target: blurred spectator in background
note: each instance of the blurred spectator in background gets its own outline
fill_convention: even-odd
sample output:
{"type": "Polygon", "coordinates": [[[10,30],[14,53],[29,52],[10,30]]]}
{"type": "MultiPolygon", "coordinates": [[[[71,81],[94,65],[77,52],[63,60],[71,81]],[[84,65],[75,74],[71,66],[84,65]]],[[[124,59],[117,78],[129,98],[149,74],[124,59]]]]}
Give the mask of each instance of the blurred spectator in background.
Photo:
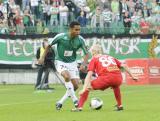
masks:
{"type": "Polygon", "coordinates": [[[104,27],[106,28],[109,28],[112,21],[112,14],[111,10],[108,10],[110,9],[106,7],[105,9],[104,7],[104,11],[103,9],[102,13],[104,20],[103,19],[104,23],[104,27]]]}
{"type": "Polygon", "coordinates": [[[31,11],[32,13],[35,17],[35,19],[38,19],[38,13],[39,15],[38,6],[38,0],[30,0],[31,11]]]}
{"type": "MultiPolygon", "coordinates": [[[[84,16],[87,20],[87,24],[85,25],[80,24],[82,25],[80,26],[93,27],[96,29],[101,33],[99,30],[103,30],[104,29],[103,22],[105,26],[105,27],[110,25],[109,24],[111,20],[111,28],[116,29],[116,34],[124,33],[124,28],[122,31],[121,27],[124,26],[123,23],[126,11],[133,20],[135,17],[134,13],[136,12],[136,16],[143,17],[150,23],[152,24],[149,29],[151,33],[157,33],[159,27],[160,19],[160,0],[3,0],[1,1],[0,2],[0,19],[4,19],[4,20],[8,18],[8,29],[12,34],[16,33],[13,26],[11,30],[11,24],[17,26],[20,22],[17,15],[17,9],[19,12],[19,17],[21,16],[23,21],[25,21],[21,23],[24,24],[28,29],[27,35],[30,30],[30,34],[32,33],[36,34],[36,25],[37,21],[41,20],[43,24],[44,22],[43,30],[46,26],[50,32],[62,32],[67,31],[66,27],[68,27],[68,24],[72,21],[82,16],[80,14],[82,10],[84,14],[84,16]],[[49,25],[53,25],[56,26],[60,25],[60,29],[53,30],[53,28],[49,25]],[[107,11],[108,10],[113,13],[112,14],[112,18],[110,21],[110,14],[109,16],[107,11]],[[52,19],[51,16],[51,10],[56,11],[58,10],[58,13],[56,13],[52,12],[52,19]],[[101,8],[100,9],[99,14],[97,11],[97,7],[101,8]],[[32,22],[29,22],[29,15],[30,17],[32,22]],[[53,2],[56,7],[54,8],[52,4],[53,4],[53,2]],[[117,31],[116,27],[118,26],[118,31],[117,31]],[[106,11],[105,9],[106,7],[108,9],[106,11]],[[99,20],[102,19],[103,17],[103,21],[99,20]],[[15,17],[10,17],[13,16],[15,17]],[[31,26],[33,27],[28,27],[31,26]]],[[[135,30],[137,30],[133,27],[139,26],[138,20],[137,18],[136,22],[132,21],[131,23],[133,26],[130,32],[132,33],[136,32],[138,34],[135,30]]],[[[20,30],[16,30],[18,35],[19,34],[20,30]]],[[[81,28],[85,31],[87,31],[86,28],[81,28]]],[[[108,32],[114,34],[111,32],[115,32],[113,31],[108,32]]],[[[108,33],[106,30],[103,31],[108,33]]],[[[25,34],[25,33],[22,32],[21,34],[25,34]]],[[[22,29],[24,28],[21,25],[22,29]]]]}
{"type": "Polygon", "coordinates": [[[75,4],[75,3],[70,0],[65,0],[65,4],[68,8],[69,9],[68,14],[68,23],[70,23],[75,20],[75,19],[77,15],[77,10],[78,8],[75,4]]]}
{"type": "Polygon", "coordinates": [[[135,11],[139,11],[139,10],[143,11],[144,6],[141,0],[137,0],[135,6],[135,11]]]}
{"type": "Polygon", "coordinates": [[[135,10],[135,2],[133,0],[129,0],[127,1],[126,2],[126,3],[129,8],[129,15],[132,16],[135,10]]]}
{"type": "Polygon", "coordinates": [[[151,0],[143,0],[144,9],[143,7],[144,11],[143,9],[144,13],[144,17],[149,17],[151,14],[152,7],[151,2],[151,0]]]}
{"type": "Polygon", "coordinates": [[[59,13],[60,25],[61,27],[69,25],[68,24],[68,12],[69,10],[67,6],[65,5],[63,0],[62,0],[60,5],[59,8],[59,13]]]}
{"type": "Polygon", "coordinates": [[[123,21],[125,29],[125,33],[127,33],[128,34],[130,30],[131,24],[131,18],[128,11],[126,11],[123,18],[123,21]]]}
{"type": "Polygon", "coordinates": [[[80,14],[81,15],[77,17],[77,21],[79,22],[81,27],[86,27],[87,23],[87,19],[84,14],[84,11],[81,11],[80,14]]]}
{"type": "Polygon", "coordinates": [[[26,10],[25,8],[23,18],[23,23],[25,27],[28,26],[33,26],[33,24],[31,20],[31,17],[27,8],[26,10]]]}
{"type": "Polygon", "coordinates": [[[44,8],[43,13],[43,15],[45,23],[45,27],[46,26],[50,25],[50,18],[51,16],[50,11],[51,5],[50,4],[50,0],[46,0],[44,3],[43,7],[44,6],[43,10],[44,8]]]}
{"type": "Polygon", "coordinates": [[[22,7],[22,0],[14,0],[16,5],[20,6],[21,9],[22,7]]]}
{"type": "Polygon", "coordinates": [[[102,11],[104,8],[107,8],[111,10],[111,1],[113,0],[97,0],[97,6],[101,6],[100,7],[102,11]]]}
{"type": "Polygon", "coordinates": [[[6,4],[5,4],[2,2],[0,2],[0,19],[7,19],[7,8],[6,4]]]}
{"type": "Polygon", "coordinates": [[[59,10],[59,6],[57,6],[56,2],[53,2],[50,8],[50,15],[51,13],[50,24],[52,26],[58,26],[58,16],[59,10]]]}
{"type": "Polygon", "coordinates": [[[96,32],[99,32],[100,27],[103,28],[104,26],[104,21],[102,13],[100,8],[99,5],[96,9],[95,14],[92,16],[91,21],[91,28],[92,26],[95,30],[96,27],[96,32]]]}
{"type": "Polygon", "coordinates": [[[4,20],[0,19],[0,34],[8,34],[8,25],[7,20],[4,20]]]}
{"type": "Polygon", "coordinates": [[[14,0],[8,0],[9,9],[14,9],[18,6],[16,5],[14,0]]]}
{"type": "Polygon", "coordinates": [[[138,16],[138,13],[136,11],[132,14],[134,15],[131,17],[131,25],[130,34],[136,34],[140,33],[140,29],[139,22],[140,22],[141,16],[138,16]]]}
{"type": "Polygon", "coordinates": [[[14,9],[11,9],[11,10],[8,16],[8,22],[9,32],[11,35],[15,35],[16,33],[16,29],[15,18],[14,20],[15,16],[15,12],[14,9]]]}
{"type": "Polygon", "coordinates": [[[125,12],[129,12],[129,8],[127,4],[126,0],[120,0],[119,3],[119,8],[120,16],[120,20],[123,21],[125,13],[125,12]]]}
{"type": "Polygon", "coordinates": [[[141,34],[148,34],[149,32],[149,26],[150,26],[148,22],[143,18],[141,18],[140,25],[141,34]]]}
{"type": "Polygon", "coordinates": [[[160,2],[158,0],[158,2],[155,0],[153,0],[152,7],[152,17],[154,18],[152,18],[154,22],[160,22],[160,2]]]}
{"type": "Polygon", "coordinates": [[[78,4],[78,8],[79,6],[77,13],[78,11],[77,15],[77,19],[80,15],[81,17],[81,13],[83,10],[83,15],[87,20],[86,26],[87,25],[89,25],[90,21],[89,22],[90,16],[90,8],[88,7],[86,2],[84,3],[78,4]]]}
{"type": "Polygon", "coordinates": [[[38,19],[36,22],[37,34],[42,34],[44,30],[44,24],[42,20],[38,19]]]}
{"type": "Polygon", "coordinates": [[[113,14],[111,15],[113,15],[112,18],[113,16],[112,21],[118,22],[116,21],[119,21],[120,17],[119,19],[119,4],[118,0],[112,0],[111,3],[111,10],[113,14]]]}
{"type": "Polygon", "coordinates": [[[4,18],[4,16],[1,10],[0,13],[0,19],[3,20],[4,18]]]}
{"type": "Polygon", "coordinates": [[[30,2],[30,0],[22,0],[22,9],[23,11],[29,6],[30,2]]]}
{"type": "Polygon", "coordinates": [[[24,33],[24,27],[23,20],[23,16],[20,10],[20,8],[21,7],[17,6],[15,11],[15,15],[14,19],[15,19],[16,30],[16,34],[19,35],[23,35],[24,33]]]}

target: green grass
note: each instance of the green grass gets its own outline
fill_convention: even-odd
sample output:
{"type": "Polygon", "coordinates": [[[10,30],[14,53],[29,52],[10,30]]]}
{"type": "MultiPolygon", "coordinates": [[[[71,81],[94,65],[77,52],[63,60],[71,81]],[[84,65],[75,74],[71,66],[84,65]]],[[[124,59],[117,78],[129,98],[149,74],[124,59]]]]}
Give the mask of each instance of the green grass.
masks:
{"type": "Polygon", "coordinates": [[[111,89],[104,91],[99,91],[91,92],[89,98],[88,102],[84,106],[83,112],[69,112],[74,107],[70,99],[67,100],[63,106],[63,108],[60,112],[55,110],[55,104],[58,99],[64,94],[65,90],[63,86],[59,85],[52,85],[56,89],[51,93],[45,91],[40,93],[34,90],[33,85],[0,85],[0,121],[160,121],[160,85],[138,86],[131,86],[123,85],[121,89],[122,93],[123,103],[125,110],[120,112],[113,111],[115,103],[114,97],[113,93],[111,89]],[[91,97],[97,97],[101,98],[104,102],[103,108],[97,111],[89,109],[89,101],[91,97]]]}

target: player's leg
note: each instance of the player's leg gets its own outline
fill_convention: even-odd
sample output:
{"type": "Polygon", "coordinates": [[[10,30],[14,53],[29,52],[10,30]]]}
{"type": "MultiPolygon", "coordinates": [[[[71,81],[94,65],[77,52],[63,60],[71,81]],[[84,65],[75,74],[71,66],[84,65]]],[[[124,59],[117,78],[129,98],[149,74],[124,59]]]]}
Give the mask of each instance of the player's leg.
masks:
{"type": "Polygon", "coordinates": [[[58,110],[62,107],[62,105],[68,97],[71,97],[72,101],[74,102],[78,100],[75,94],[73,85],[71,81],[71,76],[67,68],[67,64],[63,62],[59,61],[57,64],[57,70],[63,77],[65,82],[66,92],[62,98],[57,102],[56,107],[58,110]]]}
{"type": "Polygon", "coordinates": [[[65,85],[69,96],[70,96],[73,101],[74,102],[78,100],[76,96],[74,91],[74,87],[71,81],[71,77],[69,72],[67,71],[63,71],[62,74],[63,78],[64,76],[65,81],[65,85]]]}
{"type": "Polygon", "coordinates": [[[78,104],[78,105],[77,109],[80,110],[82,110],[84,105],[87,100],[89,95],[89,91],[91,90],[87,89],[84,91],[85,92],[81,94],[80,97],[78,104]]]}
{"type": "Polygon", "coordinates": [[[78,85],[79,79],[74,78],[76,79],[71,79],[72,84],[73,84],[75,92],[78,88],[80,86],[78,85]]]}
{"type": "Polygon", "coordinates": [[[93,80],[89,83],[87,88],[80,96],[80,98],[78,104],[78,108],[72,110],[73,112],[82,111],[84,105],[87,100],[89,95],[89,91],[94,90],[103,90],[107,88],[108,88],[108,82],[107,84],[104,80],[107,78],[103,77],[99,76],[99,77],[93,80]]]}
{"type": "Polygon", "coordinates": [[[100,79],[98,78],[93,80],[92,80],[90,84],[89,82],[87,89],[81,94],[79,99],[78,106],[76,109],[72,109],[73,112],[82,111],[84,105],[87,100],[89,95],[89,91],[93,90],[97,90],[102,88],[101,87],[99,84],[100,79]]]}
{"type": "MultiPolygon", "coordinates": [[[[79,79],[80,80],[78,67],[76,62],[73,62],[69,64],[68,63],[67,67],[69,71],[71,77],[71,81],[73,85],[74,89],[75,92],[78,88],[79,83],[79,79]]],[[[78,99],[74,98],[72,100],[76,108],[78,105],[78,99]]]]}
{"type": "Polygon", "coordinates": [[[117,103],[116,107],[117,109],[115,110],[119,111],[124,109],[123,108],[121,98],[121,94],[120,87],[118,85],[117,87],[113,87],[114,95],[117,103]]]}
{"type": "Polygon", "coordinates": [[[75,103],[76,103],[78,99],[75,94],[73,85],[71,81],[70,82],[71,78],[70,80],[70,75],[68,71],[64,71],[60,74],[64,77],[65,82],[66,92],[64,96],[59,100],[56,106],[57,109],[59,110],[62,106],[62,105],[67,98],[70,97],[71,97],[72,101],[75,103]]]}
{"type": "Polygon", "coordinates": [[[116,76],[113,75],[112,77],[116,77],[111,80],[111,84],[114,94],[116,101],[117,102],[116,106],[117,110],[116,108],[117,111],[123,110],[122,102],[121,95],[120,86],[122,83],[122,76],[120,75],[114,75],[116,76]]]}
{"type": "Polygon", "coordinates": [[[71,77],[71,81],[74,87],[75,92],[77,89],[78,89],[80,77],[79,78],[79,73],[78,66],[76,62],[71,62],[73,63],[67,64],[67,67],[71,77]]]}

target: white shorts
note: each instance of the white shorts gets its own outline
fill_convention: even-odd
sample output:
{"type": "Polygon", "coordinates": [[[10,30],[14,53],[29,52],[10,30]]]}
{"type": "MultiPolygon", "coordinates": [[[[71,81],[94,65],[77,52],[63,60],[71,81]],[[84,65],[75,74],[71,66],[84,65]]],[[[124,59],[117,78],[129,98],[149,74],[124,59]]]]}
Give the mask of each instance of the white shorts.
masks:
{"type": "Polygon", "coordinates": [[[79,79],[79,73],[77,65],[77,62],[73,61],[75,62],[67,63],[63,62],[58,60],[56,60],[56,67],[57,71],[61,74],[61,72],[66,70],[70,73],[71,79],[79,79]]]}

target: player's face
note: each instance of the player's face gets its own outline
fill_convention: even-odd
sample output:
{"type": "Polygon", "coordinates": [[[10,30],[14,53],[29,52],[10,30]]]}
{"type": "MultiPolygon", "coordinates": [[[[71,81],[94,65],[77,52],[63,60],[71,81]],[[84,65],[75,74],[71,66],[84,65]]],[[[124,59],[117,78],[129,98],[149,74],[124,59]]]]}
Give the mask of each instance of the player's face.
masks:
{"type": "Polygon", "coordinates": [[[74,37],[78,36],[80,33],[80,25],[75,25],[74,27],[70,29],[71,33],[71,36],[74,37]]]}

